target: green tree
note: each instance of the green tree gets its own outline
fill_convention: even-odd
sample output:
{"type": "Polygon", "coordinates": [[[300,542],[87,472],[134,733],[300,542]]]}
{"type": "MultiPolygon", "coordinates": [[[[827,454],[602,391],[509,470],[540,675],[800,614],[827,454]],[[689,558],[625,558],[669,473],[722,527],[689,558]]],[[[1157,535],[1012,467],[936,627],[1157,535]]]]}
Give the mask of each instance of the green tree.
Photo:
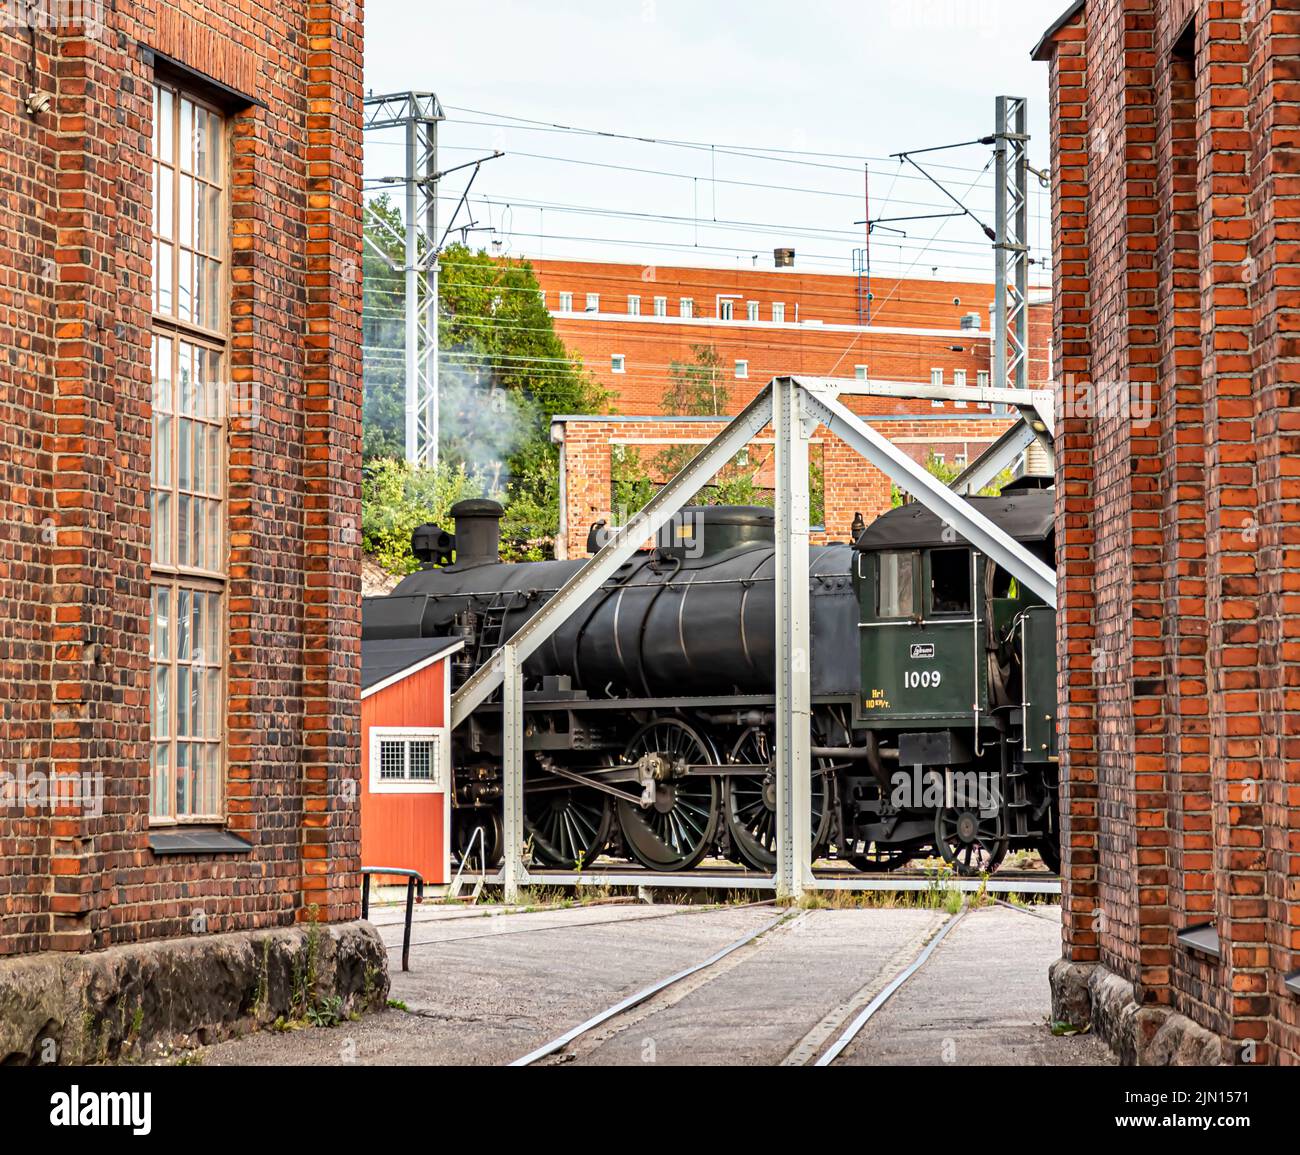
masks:
{"type": "MultiPolygon", "coordinates": [[[[440,253],[439,372],[440,455],[451,471],[462,470],[507,506],[502,536],[520,556],[545,556],[551,552],[559,520],[558,448],[550,440],[550,423],[556,414],[600,412],[609,398],[556,334],[531,264],[503,260],[455,243],[440,253]]],[[[366,352],[364,453],[367,460],[404,455],[403,278],[375,248],[401,268],[401,216],[387,198],[379,198],[368,220],[364,323],[366,352]]]]}
{"type": "MultiPolygon", "coordinates": [[[[963,466],[946,463],[932,449],[927,456],[925,467],[929,473],[946,486],[950,486],[964,470],[963,466]]],[[[1014,479],[1010,470],[1003,470],[991,484],[980,490],[979,496],[998,496],[1003,488],[1014,479]]],[[[891,503],[894,508],[901,506],[907,499],[906,493],[896,484],[891,484],[891,503]]]]}
{"type": "Polygon", "coordinates": [[[723,361],[713,345],[697,345],[692,347],[693,360],[689,362],[671,361],[668,372],[669,385],[663,397],[664,414],[678,416],[720,416],[726,413],[729,405],[729,392],[723,372],[723,361]]]}

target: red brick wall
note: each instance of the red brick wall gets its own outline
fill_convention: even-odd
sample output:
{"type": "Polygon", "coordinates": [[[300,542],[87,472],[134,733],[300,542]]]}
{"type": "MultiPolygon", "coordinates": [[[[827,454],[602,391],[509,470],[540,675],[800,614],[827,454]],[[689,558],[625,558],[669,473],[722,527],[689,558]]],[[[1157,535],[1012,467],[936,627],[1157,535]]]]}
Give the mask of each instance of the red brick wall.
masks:
{"type": "MultiPolygon", "coordinates": [[[[644,460],[674,444],[701,448],[726,426],[725,420],[643,420],[623,417],[571,419],[563,424],[563,467],[565,488],[564,541],[569,557],[585,557],[588,531],[595,521],[610,518],[612,498],[611,459],[613,445],[639,449],[644,460]]],[[[813,544],[851,540],[850,528],[857,512],[869,522],[891,507],[891,485],[888,478],[827,430],[819,427],[810,450],[810,460],[822,467],[825,490],[826,527],[809,538],[813,544]]],[[[962,452],[970,462],[1010,426],[1009,419],[938,415],[877,420],[877,428],[921,463],[931,451],[944,454],[950,463],[962,452]]],[[[769,460],[773,434],[769,426],[751,444],[751,460],[762,463],[757,479],[761,487],[774,485],[774,463],[769,460]]]]}
{"type": "Polygon", "coordinates": [[[1300,14],[1273,0],[1092,0],[1054,40],[1052,65],[1056,337],[1061,373],[1099,386],[1140,382],[1151,390],[1150,421],[1121,412],[1064,413],[1058,458],[1064,773],[1067,823],[1065,951],[1077,961],[1098,959],[1134,982],[1142,1002],[1170,1006],[1233,1040],[1235,1060],[1300,1062],[1300,1018],[1282,979],[1300,967],[1300,777],[1291,718],[1300,651],[1296,644],[1297,521],[1295,328],[1296,108],[1290,83],[1300,36],[1300,14]],[[1219,963],[1196,957],[1177,944],[1177,931],[1213,919],[1223,948],[1219,963]]]}
{"type": "MultiPolygon", "coordinates": [[[[531,261],[555,320],[557,334],[613,396],[611,409],[623,415],[661,415],[672,363],[694,363],[696,346],[712,346],[721,358],[723,381],[729,392],[728,413],[736,413],[774,376],[796,374],[854,377],[856,365],[866,365],[874,378],[929,383],[932,368],[943,368],[945,382],[952,385],[954,370],[965,369],[969,386],[977,385],[977,372],[990,370],[990,307],[995,295],[991,284],[941,281],[874,279],[873,330],[833,329],[824,326],[858,326],[857,280],[851,276],[745,269],[711,269],[541,260],[531,261]],[[716,321],[717,294],[736,295],[733,322],[716,321]],[[971,311],[981,316],[981,331],[959,331],[960,318],[971,311]],[[583,316],[586,293],[599,293],[601,316],[583,316]],[[678,314],[681,297],[694,299],[695,322],[683,322],[678,314]],[[668,297],[668,318],[651,317],[655,295],[668,297]],[[773,301],[786,304],[786,327],[771,324],[773,301]],[[640,296],[641,320],[627,319],[628,295],[640,296]],[[575,314],[558,313],[560,292],[572,292],[575,314]],[[760,324],[746,322],[747,302],[760,304],[760,324]],[[748,379],[734,379],[736,360],[748,360],[748,379]],[[625,373],[611,372],[611,355],[625,356],[625,373]]],[[[1050,305],[1031,306],[1030,383],[1041,388],[1048,380],[1050,305]]],[[[871,413],[926,412],[929,402],[874,399],[871,413]]]]}
{"type": "Polygon", "coordinates": [[[290,923],[312,902],[331,920],[356,916],[358,833],[354,792],[359,734],[359,344],[361,7],[352,1],[272,4],[198,3],[92,6],[106,23],[38,30],[36,86],[55,97],[51,110],[33,117],[24,110],[33,55],[26,30],[0,27],[0,169],[8,192],[0,209],[0,615],[0,665],[7,692],[0,746],[0,769],[103,775],[104,811],[0,808],[0,953],[92,948],[138,939],[290,923]],[[150,222],[151,47],[259,101],[233,116],[231,378],[240,395],[254,399],[228,431],[228,828],[255,844],[251,856],[161,858],[147,848],[149,720],[150,222]]]}

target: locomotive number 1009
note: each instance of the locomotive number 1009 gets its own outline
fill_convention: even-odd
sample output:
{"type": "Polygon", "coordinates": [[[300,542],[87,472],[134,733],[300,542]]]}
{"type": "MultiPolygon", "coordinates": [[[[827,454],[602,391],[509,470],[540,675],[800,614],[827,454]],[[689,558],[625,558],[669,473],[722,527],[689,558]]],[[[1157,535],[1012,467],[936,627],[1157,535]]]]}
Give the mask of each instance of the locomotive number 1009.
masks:
{"type": "Polygon", "coordinates": [[[904,687],[909,689],[924,688],[936,688],[940,686],[942,679],[941,671],[922,670],[924,671],[910,670],[904,673],[904,687]]]}

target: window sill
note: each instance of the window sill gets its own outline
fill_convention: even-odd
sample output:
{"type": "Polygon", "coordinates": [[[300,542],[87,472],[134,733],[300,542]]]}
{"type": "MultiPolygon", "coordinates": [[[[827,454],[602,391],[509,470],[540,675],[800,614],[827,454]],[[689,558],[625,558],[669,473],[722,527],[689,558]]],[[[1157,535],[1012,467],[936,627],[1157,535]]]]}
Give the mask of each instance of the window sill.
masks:
{"type": "Polygon", "coordinates": [[[1216,927],[1212,924],[1206,924],[1188,928],[1178,933],[1178,942],[1188,951],[1216,960],[1221,958],[1220,942],[1216,927]]]}
{"type": "Polygon", "coordinates": [[[250,854],[253,849],[252,844],[224,830],[206,829],[167,829],[150,831],[148,838],[150,850],[157,856],[236,854],[250,854]]]}

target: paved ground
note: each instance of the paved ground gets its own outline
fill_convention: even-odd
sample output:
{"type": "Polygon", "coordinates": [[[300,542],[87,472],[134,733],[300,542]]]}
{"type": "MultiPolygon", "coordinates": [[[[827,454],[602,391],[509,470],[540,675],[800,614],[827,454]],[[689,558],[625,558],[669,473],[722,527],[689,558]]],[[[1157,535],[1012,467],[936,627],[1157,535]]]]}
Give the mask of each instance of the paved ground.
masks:
{"type": "MultiPolygon", "coordinates": [[[[204,1064],[501,1064],[521,1056],[637,990],[696,963],[779,917],[772,907],[717,909],[607,905],[517,914],[428,906],[417,909],[410,973],[393,970],[391,997],[407,1006],[334,1028],[262,1034],[208,1048],[204,1064]]],[[[546,1061],[568,1065],[697,1064],[727,1065],[798,1064],[813,1060],[873,996],[910,962],[946,919],[942,911],[864,909],[795,911],[754,942],[575,1042],[563,1055],[546,1061]]],[[[1055,907],[1038,917],[1000,907],[971,912],[940,944],[928,962],[876,1015],[840,1063],[934,1064],[1030,1063],[1063,1065],[1110,1062],[1109,1053],[1092,1038],[1053,1038],[1047,1028],[1047,966],[1059,952],[1059,923],[1055,907]]],[[[400,909],[374,911],[395,969],[400,967],[400,909]]]]}
{"type": "Polygon", "coordinates": [[[876,1013],[837,1063],[844,1065],[1101,1065],[1115,1062],[1107,1047],[1092,1036],[1054,1037],[1048,1028],[1049,998],[1046,969],[1060,952],[1059,907],[1041,908],[1036,916],[995,905],[970,912],[939,944],[926,964],[876,1013]]]}

